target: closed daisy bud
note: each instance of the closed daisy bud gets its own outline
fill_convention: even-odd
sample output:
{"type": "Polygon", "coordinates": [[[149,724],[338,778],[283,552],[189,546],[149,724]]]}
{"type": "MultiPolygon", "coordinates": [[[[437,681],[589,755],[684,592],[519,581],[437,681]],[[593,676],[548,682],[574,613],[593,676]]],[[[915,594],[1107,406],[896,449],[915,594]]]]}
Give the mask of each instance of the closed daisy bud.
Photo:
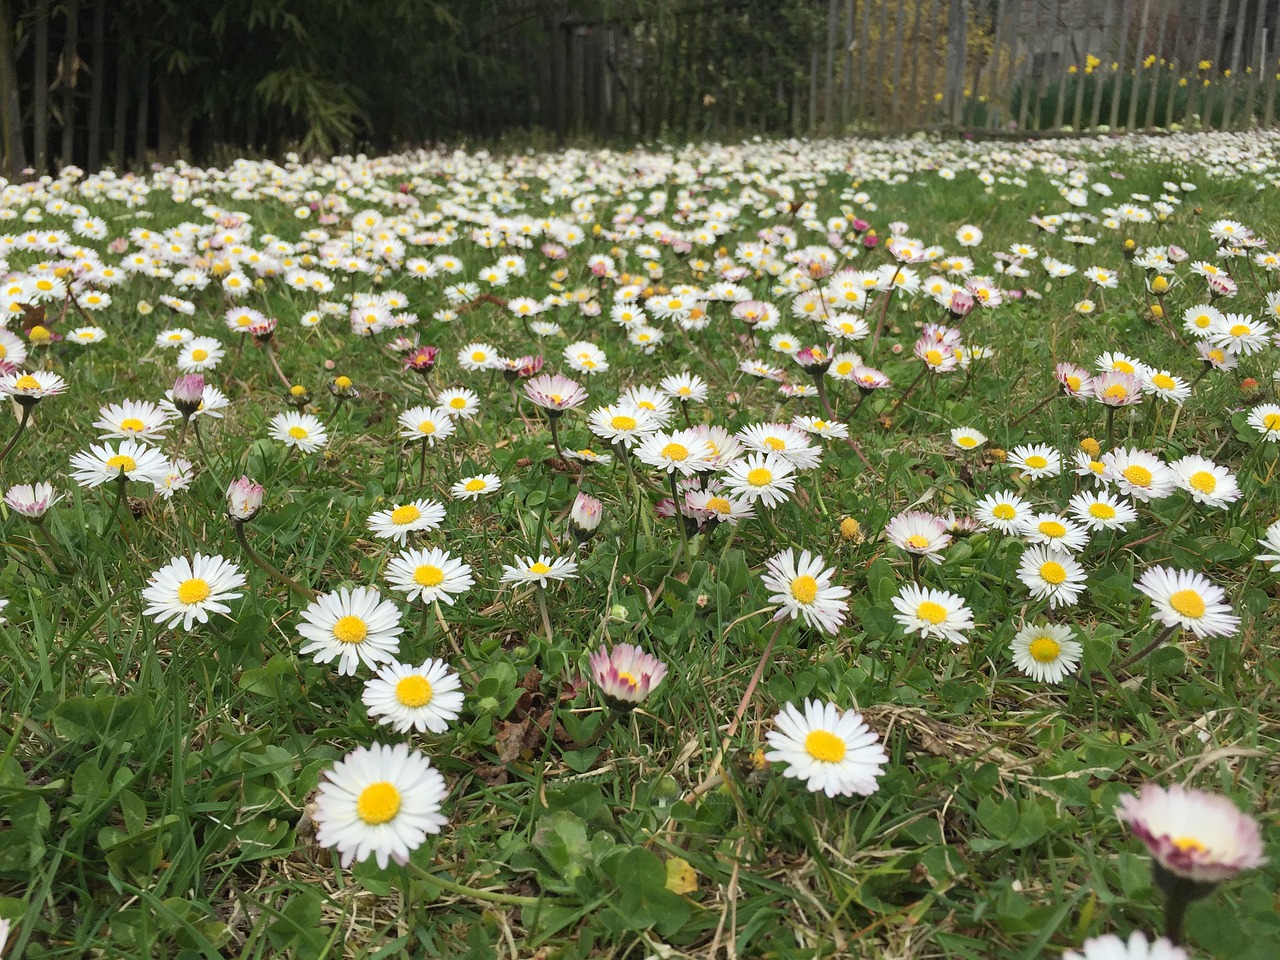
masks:
{"type": "Polygon", "coordinates": [[[227,491],[227,511],[230,518],[238,522],[250,522],[259,513],[262,507],[266,489],[247,476],[242,476],[231,483],[227,491]]]}
{"type": "Polygon", "coordinates": [[[205,384],[205,378],[200,374],[187,374],[178,376],[175,380],[172,392],[172,402],[182,416],[187,419],[198,410],[203,399],[205,384]]]}
{"type": "Polygon", "coordinates": [[[602,518],[602,505],[600,501],[586,493],[580,491],[577,495],[570,511],[570,530],[579,543],[585,542],[591,538],[599,526],[602,518]]]}
{"type": "Polygon", "coordinates": [[[840,520],[839,527],[839,534],[842,540],[856,542],[862,540],[862,534],[861,525],[858,520],[851,517],[845,517],[840,520]]]}
{"type": "Polygon", "coordinates": [[[1101,454],[1101,447],[1099,442],[1095,439],[1091,437],[1086,437],[1080,441],[1079,448],[1087,454],[1092,459],[1097,459],[1101,454]]]}

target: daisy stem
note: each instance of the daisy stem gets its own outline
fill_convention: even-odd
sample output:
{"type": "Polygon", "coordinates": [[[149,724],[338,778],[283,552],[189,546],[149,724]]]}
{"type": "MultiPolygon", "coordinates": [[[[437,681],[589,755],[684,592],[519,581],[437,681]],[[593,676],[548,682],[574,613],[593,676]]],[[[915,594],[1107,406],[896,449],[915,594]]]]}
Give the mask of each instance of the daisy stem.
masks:
{"type": "Polygon", "coordinates": [[[590,737],[582,741],[574,743],[572,749],[579,750],[593,746],[600,741],[603,737],[616,723],[623,714],[617,710],[610,709],[607,715],[590,737]]]}
{"type": "Polygon", "coordinates": [[[270,577],[288,588],[302,598],[309,602],[315,599],[317,594],[283,574],[257,553],[249,544],[244,532],[244,523],[240,521],[233,521],[233,528],[236,539],[248,559],[262,570],[270,577]]]}
{"type": "Polygon", "coordinates": [[[1149,644],[1117,665],[1117,671],[1126,669],[1136,664],[1153,652],[1167,641],[1177,628],[1170,626],[1161,631],[1149,644]]]}
{"type": "Polygon", "coordinates": [[[116,496],[111,515],[109,520],[104,530],[104,534],[114,527],[122,504],[124,500],[128,479],[122,471],[118,476],[116,482],[116,496]]]}
{"type": "Polygon", "coordinates": [[[557,420],[556,416],[550,415],[548,417],[553,444],[556,453],[562,460],[564,457],[558,436],[557,420]]]}
{"type": "Polygon", "coordinates": [[[1032,408],[1011,422],[1010,426],[1017,426],[1030,417],[1042,409],[1059,395],[1056,390],[1046,397],[1032,408]]]}
{"type": "Polygon", "coordinates": [[[815,381],[818,396],[823,409],[828,419],[833,421],[837,419],[834,409],[829,399],[825,384],[825,376],[818,376],[815,381]]]}
{"type": "Polygon", "coordinates": [[[482,890],[466,886],[425,870],[410,861],[406,865],[407,869],[429,885],[434,885],[440,889],[474,901],[496,903],[517,906],[536,906],[544,902],[544,898],[507,894],[486,890],[482,890]]]}
{"type": "Polygon", "coordinates": [[[1106,438],[1107,444],[1106,449],[1109,451],[1114,449],[1114,420],[1116,407],[1108,405],[1107,409],[1106,420],[1106,438]]]}
{"type": "Polygon", "coordinates": [[[9,441],[0,453],[0,463],[2,463],[9,453],[14,447],[25,430],[29,420],[34,404],[22,404],[22,412],[17,429],[9,441]]]}
{"type": "Polygon", "coordinates": [[[783,618],[778,620],[775,628],[762,653],[758,663],[735,713],[734,717],[727,734],[727,738],[733,737],[750,704],[756,688],[761,680],[767,662],[768,662],[774,646],[787,620],[783,618]]]}
{"type": "Polygon", "coordinates": [[[424,487],[425,481],[425,475],[427,456],[427,450],[428,442],[425,437],[421,442],[421,447],[420,464],[418,482],[419,492],[424,487]]]}
{"type": "Polygon", "coordinates": [[[899,265],[889,283],[881,308],[869,355],[874,355],[884,328],[889,303],[896,289],[895,285],[897,278],[901,272],[901,265],[899,265]]]}
{"type": "Polygon", "coordinates": [[[545,587],[539,584],[536,589],[539,610],[541,617],[548,644],[553,643],[553,634],[547,606],[545,587]]]}
{"type": "Polygon", "coordinates": [[[668,478],[673,500],[673,506],[675,511],[674,518],[680,534],[682,552],[681,556],[687,555],[689,551],[688,540],[684,522],[684,514],[680,506],[681,499],[678,492],[676,476],[675,471],[669,471],[668,478]]]}
{"type": "Polygon", "coordinates": [[[205,447],[199,425],[198,419],[193,419],[193,428],[199,450],[205,462],[206,467],[220,490],[225,491],[226,487],[222,482],[214,465],[213,461],[205,447]]]}

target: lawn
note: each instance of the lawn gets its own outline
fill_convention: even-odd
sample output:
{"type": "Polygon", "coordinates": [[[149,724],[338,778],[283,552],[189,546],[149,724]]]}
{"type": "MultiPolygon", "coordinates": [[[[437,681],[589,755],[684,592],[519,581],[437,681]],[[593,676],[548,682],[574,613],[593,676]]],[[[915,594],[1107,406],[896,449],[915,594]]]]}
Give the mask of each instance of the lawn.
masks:
{"type": "Polygon", "coordinates": [[[927,140],[786,142],[500,155],[460,150],[114,174],[78,171],[6,186],[0,199],[7,416],[0,432],[0,644],[0,916],[10,921],[7,957],[497,957],[1056,958],[1103,934],[1166,933],[1167,868],[1203,879],[1181,932],[1189,957],[1271,960],[1280,952],[1277,611],[1280,268],[1280,136],[1258,133],[999,143],[927,140]],[[1154,832],[1130,796],[1183,800],[1175,825],[1154,832]]]}

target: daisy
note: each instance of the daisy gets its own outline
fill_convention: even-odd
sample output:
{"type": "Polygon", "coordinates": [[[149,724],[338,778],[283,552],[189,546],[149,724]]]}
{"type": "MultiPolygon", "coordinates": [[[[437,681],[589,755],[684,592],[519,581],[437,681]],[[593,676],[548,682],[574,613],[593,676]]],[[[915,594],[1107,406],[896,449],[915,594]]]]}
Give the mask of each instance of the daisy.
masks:
{"type": "Polygon", "coordinates": [[[1068,505],[1069,512],[1089,530],[1120,529],[1137,520],[1137,512],[1134,507],[1122,498],[1103,490],[1096,492],[1084,492],[1074,495],[1068,505]]]}
{"type": "Polygon", "coordinates": [[[458,362],[462,369],[470,372],[499,369],[502,364],[501,357],[496,348],[486,343],[469,343],[460,349],[457,356],[458,362]]]}
{"type": "Polygon", "coordinates": [[[1086,400],[1093,396],[1094,388],[1094,379],[1084,368],[1066,362],[1055,365],[1055,377],[1070,397],[1086,400]]]}
{"type": "MultiPolygon", "coordinates": [[[[1273,441],[1280,440],[1280,405],[1274,404],[1260,404],[1251,410],[1247,419],[1248,424],[1252,427],[1261,435],[1263,439],[1273,441]]],[[[0,382],[0,389],[3,389],[3,382],[0,382]]]]}
{"type": "Polygon", "coordinates": [[[468,500],[476,500],[483,496],[498,490],[501,486],[501,478],[495,474],[483,474],[462,478],[450,488],[450,495],[455,499],[468,500]]]}
{"type": "MultiPolygon", "coordinates": [[[[190,402],[186,392],[174,389],[166,390],[166,400],[160,402],[159,406],[175,415],[182,416],[207,416],[214,419],[223,419],[222,410],[229,406],[229,400],[223,392],[211,384],[204,384],[194,392],[194,403],[190,402]]],[[[179,383],[188,377],[199,377],[199,374],[181,376],[177,379],[179,383]]]]}
{"type": "Polygon", "coordinates": [[[1073,521],[1051,513],[1039,513],[1025,519],[1020,532],[1030,543],[1047,545],[1074,553],[1083,549],[1088,543],[1088,532],[1073,521]]]}
{"type": "Polygon", "coordinates": [[[1015,666],[1026,675],[1042,683],[1060,683],[1077,668],[1081,658],[1083,648],[1074,638],[1073,630],[1066,625],[1044,624],[1026,626],[1016,634],[1009,648],[1013,655],[1015,666]]]}
{"type": "Polygon", "coordinates": [[[1240,498],[1241,493],[1235,477],[1227,469],[1199,456],[1189,455],[1171,463],[1169,467],[1173,473],[1176,485],[1190,494],[1194,501],[1210,506],[1224,509],[1240,498]]]}
{"type": "Polygon", "coordinates": [[[1272,564],[1270,571],[1274,573],[1280,572],[1280,519],[1270,525],[1265,532],[1263,538],[1259,539],[1258,543],[1270,552],[1257,555],[1255,559],[1260,562],[1272,564]]]}
{"type": "Polygon", "coordinates": [[[194,476],[193,465],[190,461],[180,458],[175,458],[168,461],[164,475],[156,479],[153,483],[155,490],[163,499],[168,500],[177,492],[188,488],[194,476]]]}
{"type": "Polygon", "coordinates": [[[1186,381],[1167,372],[1150,369],[1145,371],[1142,380],[1143,388],[1163,400],[1172,402],[1180,406],[1191,394],[1191,387],[1186,381]]]}
{"type": "Polygon", "coordinates": [[[578,341],[564,348],[563,355],[568,366],[576,372],[588,375],[602,373],[608,370],[610,365],[604,352],[597,346],[587,341],[578,341]]]}
{"type": "Polygon", "coordinates": [[[700,516],[706,519],[736,525],[740,520],[753,518],[756,514],[750,501],[725,494],[717,489],[689,491],[685,497],[686,512],[694,516],[700,516]]]}
{"type": "Polygon", "coordinates": [[[11,396],[19,403],[25,406],[31,405],[46,397],[61,394],[67,389],[66,381],[59,375],[38,370],[27,373],[10,373],[0,377],[0,393],[11,396]]]}
{"type": "Polygon", "coordinates": [[[1243,870],[1266,864],[1260,825],[1254,818],[1242,812],[1226,797],[1177,785],[1165,789],[1152,784],[1145,784],[1137,795],[1122,795],[1116,814],[1144,844],[1158,864],[1167,872],[1197,883],[1216,884],[1233,877],[1243,870]]]}
{"type": "Polygon", "coordinates": [[[100,418],[91,424],[104,431],[98,438],[105,439],[116,437],[146,440],[160,440],[168,429],[172,414],[152,402],[127,400],[122,404],[109,404],[100,408],[100,418]]]}
{"type": "Polygon", "coordinates": [[[1137,375],[1118,371],[1106,371],[1093,380],[1093,395],[1096,400],[1106,406],[1115,408],[1136,405],[1142,403],[1142,381],[1137,375]]]}
{"type": "Polygon", "coordinates": [[[398,420],[401,427],[399,435],[402,439],[422,442],[433,447],[437,441],[443,441],[452,435],[456,429],[453,419],[442,409],[422,405],[408,408],[399,415],[398,420]]]}
{"type": "Polygon", "coordinates": [[[403,744],[359,747],[326,771],[315,796],[313,818],[317,826],[316,841],[324,848],[337,848],[343,868],[374,856],[380,868],[385,869],[391,859],[403,865],[429,834],[437,834],[448,821],[439,811],[447,790],[443,777],[422,754],[403,744]]]}
{"type": "Polygon", "coordinates": [[[616,406],[623,408],[633,408],[641,410],[651,415],[657,423],[659,428],[665,427],[673,414],[672,400],[664,393],[650,386],[640,385],[627,388],[618,399],[616,406]]]}
{"type": "Polygon", "coordinates": [[[560,374],[543,374],[527,381],[524,386],[524,393],[530,401],[547,412],[548,417],[560,416],[566,410],[577,408],[586,401],[588,395],[586,391],[578,382],[560,374]]]}
{"type": "Polygon", "coordinates": [[[593,434],[611,443],[619,444],[628,449],[659,429],[660,425],[652,412],[635,406],[620,404],[595,408],[588,417],[588,426],[593,434]]]}
{"type": "Polygon", "coordinates": [[[705,380],[699,376],[686,371],[676,375],[665,377],[660,383],[660,389],[672,398],[684,403],[705,403],[709,394],[709,389],[705,380]]]}
{"type": "Polygon", "coordinates": [[[87,488],[95,487],[104,483],[122,478],[132,481],[152,483],[166,476],[168,471],[168,460],[160,451],[131,440],[123,440],[115,448],[108,444],[90,446],[90,450],[77,453],[71,459],[72,473],[78,484],[87,488]]]}
{"type": "Polygon", "coordinates": [[[942,564],[941,554],[952,541],[945,522],[934,515],[921,511],[908,511],[897,515],[888,523],[884,531],[887,539],[897,547],[913,555],[926,557],[935,564],[942,564]]]}
{"type": "Polygon", "coordinates": [[[984,526],[998,530],[1003,533],[1012,533],[1020,529],[1021,525],[1031,514],[1031,508],[1025,501],[1010,491],[1001,491],[981,498],[975,506],[975,514],[979,522],[984,526]]]}
{"type": "Polygon", "coordinates": [[[725,469],[724,485],[735,495],[754,503],[757,499],[770,508],[787,501],[794,490],[796,480],[794,465],[780,455],[772,452],[764,453],[756,452],[729,464],[725,469]]]}
{"type": "Polygon", "coordinates": [[[944,638],[956,645],[962,645],[968,642],[964,632],[974,627],[973,615],[963,598],[950,592],[922,587],[915,583],[905,584],[893,601],[893,605],[899,612],[893,616],[907,634],[918,633],[923,640],[932,637],[944,638]]]}
{"type": "Polygon", "coordinates": [[[1153,617],[1167,628],[1182,627],[1190,630],[1199,638],[1234,635],[1241,619],[1233,614],[1230,605],[1224,602],[1225,592],[1199,573],[1157,566],[1147,570],[1135,584],[1136,589],[1151,599],[1153,617]]]}
{"type": "Polygon", "coordinates": [[[34,484],[21,484],[10,487],[5,493],[4,502],[11,510],[29,520],[39,520],[57,502],[62,499],[62,495],[55,494],[53,486],[45,481],[34,484]]]}
{"type": "Polygon", "coordinates": [[[400,609],[393,603],[382,599],[376,589],[369,587],[357,587],[353,589],[344,588],[321,595],[301,612],[302,623],[297,626],[297,631],[307,642],[299,652],[303,654],[313,654],[317,663],[326,664],[338,659],[338,675],[354,675],[360,662],[375,670],[380,663],[392,662],[398,650],[398,637],[403,631],[400,621],[400,609]]]}
{"type": "Polygon", "coordinates": [[[440,392],[436,399],[437,407],[440,412],[452,418],[470,419],[478,414],[480,407],[480,397],[473,391],[465,388],[454,388],[440,392]]]}
{"type": "Polygon", "coordinates": [[[270,421],[268,432],[271,437],[283,443],[288,447],[298,449],[304,453],[312,453],[324,447],[328,439],[325,425],[313,415],[291,411],[278,414],[270,421]]]}
{"type": "Polygon", "coordinates": [[[170,328],[160,332],[155,339],[156,346],[163,349],[176,349],[191,341],[195,335],[193,331],[187,328],[170,328]]]}
{"type": "Polygon", "coordinates": [[[798,470],[812,469],[820,464],[822,456],[821,449],[813,445],[808,435],[802,430],[789,424],[775,423],[751,424],[739,431],[738,436],[745,448],[763,453],[775,453],[788,461],[798,470]]]}
{"type": "Polygon", "coordinates": [[[1070,950],[1063,954],[1061,960],[1188,960],[1188,953],[1162,936],[1148,943],[1144,932],[1133,931],[1126,942],[1113,933],[1085,940],[1079,952],[1070,950]]]}
{"type": "Polygon", "coordinates": [[[416,531],[430,531],[439,527],[445,516],[446,510],[443,504],[429,499],[417,499],[371,514],[367,521],[367,528],[376,536],[383,539],[391,539],[404,546],[409,533],[416,531]]]}
{"type": "Polygon", "coordinates": [[[1207,305],[1199,305],[1188,308],[1183,315],[1183,329],[1193,337],[1202,339],[1207,338],[1212,330],[1223,318],[1223,314],[1214,307],[1207,305]]]}
{"type": "Polygon", "coordinates": [[[1044,444],[1019,445],[1010,451],[1007,462],[1016,469],[1022,471],[1025,476],[1031,479],[1038,479],[1057,476],[1061,471],[1061,456],[1058,450],[1044,444]]]}
{"type": "Polygon", "coordinates": [[[766,570],[762,577],[765,587],[773,592],[768,601],[782,605],[773,619],[803,618],[807,625],[826,633],[835,633],[844,622],[847,609],[846,599],[851,592],[845,587],[831,585],[835,569],[824,568],[823,556],[802,551],[797,560],[792,549],[788,548],[766,561],[766,570]]]}
{"type": "Polygon", "coordinates": [[[1054,547],[1036,544],[1029,547],[1024,553],[1020,561],[1018,572],[1019,578],[1028,588],[1035,600],[1047,599],[1051,609],[1074,605],[1084,590],[1087,577],[1082,566],[1069,554],[1054,547]]]}
{"type": "Polygon", "coordinates": [[[84,345],[101,342],[107,338],[107,332],[98,326],[85,326],[74,329],[67,334],[66,340],[84,345]]]}
{"type": "Polygon", "coordinates": [[[461,712],[464,700],[459,676],[442,660],[430,658],[416,667],[393,661],[379,668],[375,676],[365,683],[362,698],[370,718],[377,718],[379,725],[391,725],[398,733],[419,732],[444,733],[461,712]]]}
{"type": "Polygon", "coordinates": [[[577,450],[572,450],[566,449],[562,451],[564,457],[578,462],[596,464],[607,464],[612,462],[612,457],[609,453],[598,452],[588,448],[582,448],[577,450]]]}
{"type": "Polygon", "coordinates": [[[765,734],[770,750],[765,755],[766,761],[784,763],[783,777],[802,780],[810,792],[822,791],[829,797],[858,795],[868,796],[878,791],[878,782],[889,759],[876,734],[867,725],[860,714],[852,710],[841,712],[834,703],[805,700],[803,712],[788,701],[774,719],[775,729],[765,734]]]}
{"type": "Polygon", "coordinates": [[[1103,462],[1106,466],[1106,474],[1122,493],[1144,502],[1169,496],[1175,488],[1175,476],[1168,466],[1152,453],[1132,448],[1122,448],[1103,455],[1103,462]]]}
{"type": "Polygon", "coordinates": [[[602,647],[592,652],[588,659],[588,671],[606,703],[613,711],[630,711],[647,698],[661,683],[668,673],[666,665],[637,646],[621,642],[609,651],[602,647]]]}
{"type": "Polygon", "coordinates": [[[693,430],[678,430],[673,432],[658,431],[643,438],[634,449],[635,457],[646,465],[669,474],[677,473],[683,476],[689,476],[697,472],[712,468],[712,450],[706,439],[693,430]]]}
{"type": "Polygon", "coordinates": [[[467,564],[451,556],[449,552],[435,547],[427,549],[410,549],[391,559],[383,576],[395,591],[403,593],[410,602],[420,599],[425,605],[440,601],[452,606],[456,596],[466,591],[473,585],[472,568],[467,564]]]}
{"type": "Polygon", "coordinates": [[[197,553],[189,560],[185,557],[175,558],[152,574],[141,595],[150,605],[142,612],[170,629],[181,621],[185,630],[190,630],[194,621],[207,624],[210,612],[228,615],[232,612],[224,601],[241,597],[242,593],[237,589],[246,585],[246,578],[232,562],[220,556],[207,556],[197,553]]]}
{"type": "Polygon", "coordinates": [[[577,564],[574,560],[564,557],[554,558],[544,555],[537,559],[516,555],[514,565],[503,565],[503,574],[499,581],[514,583],[534,583],[545,588],[549,583],[577,577],[577,564]]]}
{"type": "Polygon", "coordinates": [[[1239,356],[1250,356],[1268,347],[1271,330],[1269,325],[1244,315],[1228,313],[1224,315],[1210,327],[1208,339],[1213,345],[1239,356]]]}
{"type": "Polygon", "coordinates": [[[178,369],[186,373],[199,372],[215,369],[225,354],[220,341],[210,337],[196,337],[182,346],[176,362],[178,369]]]}
{"type": "Polygon", "coordinates": [[[15,335],[2,327],[0,327],[0,360],[15,366],[21,366],[27,358],[28,354],[25,344],[15,335]]]}
{"type": "Polygon", "coordinates": [[[987,437],[978,430],[967,427],[962,427],[951,430],[951,443],[960,449],[968,451],[976,449],[987,441],[987,437]]]}
{"type": "Polygon", "coordinates": [[[844,439],[849,436],[848,427],[844,423],[806,416],[796,416],[793,420],[791,425],[808,433],[828,439],[844,439]]]}

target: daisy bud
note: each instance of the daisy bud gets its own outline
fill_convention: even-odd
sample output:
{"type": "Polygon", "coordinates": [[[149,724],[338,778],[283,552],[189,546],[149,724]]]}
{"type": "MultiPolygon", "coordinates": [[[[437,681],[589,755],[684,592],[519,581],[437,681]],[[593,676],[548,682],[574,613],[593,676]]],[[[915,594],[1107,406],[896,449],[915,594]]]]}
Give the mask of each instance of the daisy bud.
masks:
{"type": "Polygon", "coordinates": [[[658,687],[667,674],[667,666],[635,645],[623,643],[608,651],[602,647],[591,654],[588,661],[589,672],[607,705],[615,711],[629,711],[647,698],[652,691],[658,687]]]}
{"type": "Polygon", "coordinates": [[[266,489],[247,476],[243,476],[230,484],[227,493],[227,513],[230,518],[241,523],[251,521],[261,510],[266,489]]]}
{"type": "Polygon", "coordinates": [[[332,395],[339,399],[349,399],[358,397],[359,393],[355,388],[351,379],[344,375],[336,378],[330,383],[329,388],[332,395]]]}
{"type": "Polygon", "coordinates": [[[869,250],[875,249],[879,243],[879,239],[873,232],[865,235],[861,240],[863,247],[869,250]]]}
{"type": "Polygon", "coordinates": [[[579,543],[584,543],[594,535],[602,519],[602,505],[600,501],[586,493],[579,491],[570,511],[570,531],[579,543]]]}
{"type": "Polygon", "coordinates": [[[861,539],[861,526],[858,520],[851,517],[846,517],[841,519],[839,526],[839,533],[842,540],[849,541],[856,541],[861,539]]]}
{"type": "Polygon", "coordinates": [[[1095,460],[1099,458],[1102,452],[1100,444],[1097,440],[1091,437],[1086,437],[1080,441],[1079,446],[1080,450],[1087,454],[1091,459],[1095,460]]]}
{"type": "Polygon", "coordinates": [[[866,232],[870,229],[870,223],[860,218],[855,218],[850,225],[852,232],[858,235],[860,235],[866,232]]]}
{"type": "Polygon", "coordinates": [[[184,417],[189,417],[197,411],[202,403],[205,384],[204,376],[200,374],[179,375],[174,382],[173,391],[173,403],[184,417]]]}
{"type": "Polygon", "coordinates": [[[952,292],[948,306],[949,313],[956,318],[961,318],[968,315],[973,309],[975,302],[972,294],[964,290],[957,290],[952,292]]]}

